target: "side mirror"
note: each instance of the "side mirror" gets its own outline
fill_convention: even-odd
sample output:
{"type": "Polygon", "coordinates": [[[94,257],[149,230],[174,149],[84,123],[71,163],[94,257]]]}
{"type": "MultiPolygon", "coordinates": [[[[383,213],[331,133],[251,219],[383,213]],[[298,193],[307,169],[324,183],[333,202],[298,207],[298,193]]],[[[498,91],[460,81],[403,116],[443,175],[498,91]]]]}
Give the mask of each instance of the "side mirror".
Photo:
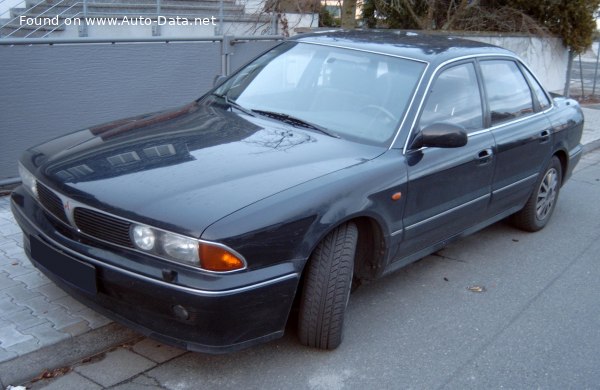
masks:
{"type": "Polygon", "coordinates": [[[227,78],[227,76],[221,75],[216,75],[213,81],[213,87],[216,87],[223,83],[227,78]]]}
{"type": "Polygon", "coordinates": [[[419,132],[409,147],[412,149],[418,149],[422,147],[455,148],[461,147],[467,144],[468,138],[466,130],[461,126],[445,123],[435,123],[426,127],[419,132]]]}

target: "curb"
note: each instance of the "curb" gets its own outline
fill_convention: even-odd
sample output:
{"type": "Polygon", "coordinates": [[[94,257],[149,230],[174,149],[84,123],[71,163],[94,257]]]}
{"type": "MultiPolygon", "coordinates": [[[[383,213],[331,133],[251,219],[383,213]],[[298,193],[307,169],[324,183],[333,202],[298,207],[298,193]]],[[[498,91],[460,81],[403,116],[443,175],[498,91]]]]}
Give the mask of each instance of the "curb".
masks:
{"type": "Polygon", "coordinates": [[[586,154],[600,148],[600,139],[596,139],[598,140],[595,140],[583,145],[583,154],[586,154]]]}
{"type": "Polygon", "coordinates": [[[141,335],[117,323],[111,323],[102,327],[29,353],[0,364],[0,389],[4,389],[8,386],[21,384],[29,381],[37,377],[45,370],[52,370],[70,365],[87,357],[98,354],[118,345],[141,339],[141,335]]]}

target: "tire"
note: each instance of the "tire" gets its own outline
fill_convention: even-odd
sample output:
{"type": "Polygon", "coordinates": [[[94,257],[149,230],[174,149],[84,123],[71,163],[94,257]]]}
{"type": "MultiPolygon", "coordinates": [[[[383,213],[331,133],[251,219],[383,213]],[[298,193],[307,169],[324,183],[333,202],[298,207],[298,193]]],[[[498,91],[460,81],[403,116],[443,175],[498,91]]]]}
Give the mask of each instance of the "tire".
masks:
{"type": "Polygon", "coordinates": [[[337,228],[325,237],[318,245],[309,259],[306,270],[304,286],[301,297],[298,325],[298,336],[302,344],[312,347],[331,350],[339,346],[343,337],[344,314],[348,303],[352,282],[355,252],[358,235],[358,229],[354,223],[348,223],[337,228]]]}
{"type": "Polygon", "coordinates": [[[544,171],[543,175],[539,178],[530,197],[522,210],[513,215],[512,221],[515,226],[526,231],[533,232],[541,230],[548,222],[554,211],[562,182],[562,167],[559,159],[554,155],[544,171]]]}

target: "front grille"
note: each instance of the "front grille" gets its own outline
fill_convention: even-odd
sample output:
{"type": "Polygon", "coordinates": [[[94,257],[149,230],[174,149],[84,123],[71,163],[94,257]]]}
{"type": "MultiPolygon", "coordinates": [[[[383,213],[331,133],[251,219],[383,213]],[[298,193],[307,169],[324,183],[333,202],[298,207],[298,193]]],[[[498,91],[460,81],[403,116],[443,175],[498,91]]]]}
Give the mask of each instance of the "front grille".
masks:
{"type": "Polygon", "coordinates": [[[68,220],[63,206],[62,200],[53,192],[45,186],[39,182],[36,183],[38,195],[39,200],[43,207],[54,216],[64,222],[68,224],[68,220]]]}
{"type": "Polygon", "coordinates": [[[78,207],[74,209],[74,220],[77,227],[81,232],[98,239],[108,242],[127,247],[133,248],[129,233],[131,223],[93,210],[78,207]]]}

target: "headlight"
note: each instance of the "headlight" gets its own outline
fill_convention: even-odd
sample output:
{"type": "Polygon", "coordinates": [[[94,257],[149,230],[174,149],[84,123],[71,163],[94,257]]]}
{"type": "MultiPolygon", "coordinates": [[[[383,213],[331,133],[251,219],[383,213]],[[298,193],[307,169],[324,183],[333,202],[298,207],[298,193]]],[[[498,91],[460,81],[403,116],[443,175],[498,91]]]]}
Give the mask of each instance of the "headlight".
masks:
{"type": "Polygon", "coordinates": [[[19,162],[18,166],[18,170],[23,186],[36,198],[38,198],[37,186],[36,177],[32,174],[19,162]]]}
{"type": "Polygon", "coordinates": [[[148,227],[140,225],[134,225],[131,230],[131,234],[134,245],[140,249],[147,251],[151,250],[154,248],[156,237],[152,229],[148,227]]]}
{"type": "Polygon", "coordinates": [[[247,266],[242,256],[222,245],[213,243],[209,243],[162,230],[145,225],[137,224],[133,224],[130,229],[131,238],[135,248],[161,258],[197,267],[212,272],[229,272],[243,269],[247,266]]]}
{"type": "Polygon", "coordinates": [[[166,255],[174,259],[195,265],[199,265],[198,250],[198,241],[193,239],[173,234],[166,233],[162,235],[161,240],[162,247],[166,255]]]}

